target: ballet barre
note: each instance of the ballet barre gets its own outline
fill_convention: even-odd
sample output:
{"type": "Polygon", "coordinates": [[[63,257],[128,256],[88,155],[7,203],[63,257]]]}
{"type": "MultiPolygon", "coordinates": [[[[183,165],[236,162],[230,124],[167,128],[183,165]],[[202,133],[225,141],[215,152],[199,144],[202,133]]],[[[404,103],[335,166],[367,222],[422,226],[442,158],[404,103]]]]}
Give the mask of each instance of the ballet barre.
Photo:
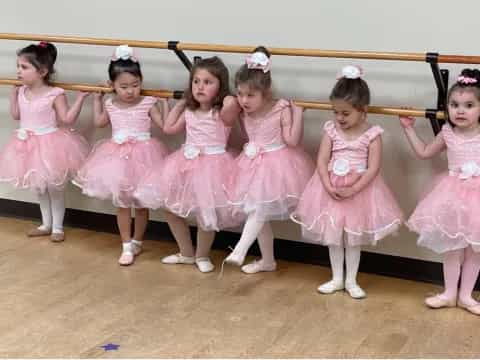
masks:
{"type": "MultiPolygon", "coordinates": [[[[360,51],[338,50],[304,49],[298,48],[267,47],[272,55],[299,56],[325,58],[338,58],[397,61],[424,62],[429,63],[437,90],[436,109],[417,110],[417,114],[411,116],[427,117],[435,134],[439,133],[445,117],[444,113],[447,108],[446,100],[447,94],[449,73],[448,69],[440,69],[438,63],[480,64],[480,56],[450,55],[445,55],[434,52],[419,53],[399,52],[360,51]]],[[[11,40],[46,41],[57,43],[116,46],[125,44],[139,48],[146,48],[165,49],[173,51],[186,68],[190,71],[193,67],[191,60],[184,54],[184,50],[210,52],[237,53],[251,53],[256,46],[242,46],[230,45],[189,43],[177,41],[151,41],[124,39],[96,38],[87,37],[52,35],[8,33],[0,33],[0,39],[11,40]]],[[[406,115],[405,110],[401,109],[372,106],[369,112],[386,115],[406,115]]],[[[321,109],[330,109],[329,104],[310,102],[302,102],[306,108],[321,109]]],[[[177,98],[182,95],[177,92],[173,97],[177,98]]]]}
{"type": "MultiPolygon", "coordinates": [[[[9,40],[47,41],[51,42],[75,44],[116,46],[126,44],[133,47],[146,48],[167,49],[172,50],[173,47],[181,52],[187,50],[194,51],[237,53],[250,53],[254,50],[256,46],[239,46],[233,45],[190,43],[175,41],[151,41],[124,39],[96,38],[86,37],[30,34],[6,33],[0,33],[0,39],[9,40]]],[[[380,60],[403,61],[429,62],[433,60],[439,63],[480,64],[480,56],[450,55],[445,55],[434,53],[382,52],[370,51],[328,50],[295,48],[267,47],[272,55],[337,58],[362,59],[380,60]]]]}
{"type": "MultiPolygon", "coordinates": [[[[434,115],[436,119],[443,120],[445,116],[444,112],[440,111],[425,109],[427,110],[417,109],[407,109],[390,107],[370,106],[368,108],[368,112],[374,114],[400,116],[398,115],[406,116],[423,117],[428,118],[434,115]]],[[[112,88],[105,86],[71,83],[53,82],[52,86],[60,87],[66,90],[92,92],[98,92],[109,93],[114,92],[112,88]]],[[[173,98],[178,99],[182,97],[183,93],[182,91],[159,90],[153,89],[142,89],[141,93],[142,95],[151,96],[162,98],[173,98]]],[[[295,104],[306,109],[327,110],[332,110],[332,105],[328,103],[298,100],[294,100],[295,104]]],[[[21,81],[13,79],[0,79],[0,85],[22,86],[21,81]]]]}

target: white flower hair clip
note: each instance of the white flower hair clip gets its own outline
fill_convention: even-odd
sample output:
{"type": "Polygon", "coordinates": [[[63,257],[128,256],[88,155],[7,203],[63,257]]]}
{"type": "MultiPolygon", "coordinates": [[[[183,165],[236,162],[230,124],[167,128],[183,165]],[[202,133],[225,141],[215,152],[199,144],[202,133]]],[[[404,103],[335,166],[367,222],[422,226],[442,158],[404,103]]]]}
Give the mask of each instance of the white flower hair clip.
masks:
{"type": "Polygon", "coordinates": [[[116,61],[120,59],[125,60],[131,60],[134,62],[138,62],[138,58],[133,48],[132,48],[127,45],[119,45],[115,50],[113,55],[112,56],[112,61],[116,61]]]}
{"type": "Polygon", "coordinates": [[[260,51],[259,51],[247,56],[246,60],[247,68],[250,69],[259,69],[266,73],[271,70],[270,69],[271,61],[268,56],[264,53],[260,51]]]}
{"type": "Polygon", "coordinates": [[[363,70],[360,66],[352,65],[348,65],[344,67],[343,67],[341,71],[341,75],[337,76],[337,80],[343,78],[352,79],[356,79],[360,78],[364,75],[363,70]]]}

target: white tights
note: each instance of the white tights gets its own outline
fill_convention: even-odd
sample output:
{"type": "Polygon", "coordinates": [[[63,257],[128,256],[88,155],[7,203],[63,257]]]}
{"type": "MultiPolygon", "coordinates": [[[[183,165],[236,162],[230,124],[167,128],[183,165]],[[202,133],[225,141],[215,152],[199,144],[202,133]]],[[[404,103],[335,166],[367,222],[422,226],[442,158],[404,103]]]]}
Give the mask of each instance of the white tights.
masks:
{"type": "Polygon", "coordinates": [[[64,191],[50,187],[43,193],[39,193],[38,195],[42,219],[42,224],[39,228],[46,229],[52,229],[52,233],[63,233],[63,224],[65,212],[65,200],[64,191]]]}

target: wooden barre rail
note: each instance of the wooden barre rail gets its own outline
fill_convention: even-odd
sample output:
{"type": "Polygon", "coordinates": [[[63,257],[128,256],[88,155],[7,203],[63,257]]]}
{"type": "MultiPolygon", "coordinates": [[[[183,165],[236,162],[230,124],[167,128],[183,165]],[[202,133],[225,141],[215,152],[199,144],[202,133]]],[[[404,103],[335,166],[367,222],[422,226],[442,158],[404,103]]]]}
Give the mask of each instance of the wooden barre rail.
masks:
{"type": "MultiPolygon", "coordinates": [[[[401,115],[419,117],[426,117],[426,111],[419,109],[407,109],[387,107],[369,106],[368,113],[388,115],[401,115]]],[[[104,86],[98,86],[86,84],[78,84],[55,82],[51,85],[60,87],[66,90],[109,93],[114,92],[112,88],[104,86]]],[[[295,100],[295,103],[299,106],[310,109],[325,110],[332,110],[332,105],[328,103],[314,102],[309,101],[295,100]]],[[[174,94],[174,91],[164,90],[142,89],[142,95],[152,96],[164,98],[172,98],[174,94]]],[[[18,86],[22,85],[21,81],[13,79],[0,79],[0,85],[14,85],[18,86]]],[[[436,111],[436,119],[444,119],[444,112],[440,111],[436,111]]]]}
{"type": "MultiPolygon", "coordinates": [[[[109,93],[114,92],[112,88],[105,86],[100,86],[85,84],[75,84],[69,83],[55,82],[51,84],[54,86],[60,87],[66,90],[80,91],[91,92],[102,92],[109,93]]],[[[142,95],[159,97],[162,98],[169,98],[173,97],[174,91],[166,90],[142,89],[141,93],[142,95]]],[[[22,84],[21,80],[9,79],[0,79],[0,85],[12,85],[21,86],[22,84]]]]}
{"type": "MultiPolygon", "coordinates": [[[[267,47],[273,55],[280,55],[335,58],[366,59],[386,60],[409,61],[426,62],[426,53],[375,52],[373,51],[351,51],[285,48],[267,47]]],[[[145,41],[122,39],[112,39],[66,36],[5,33],[0,33],[0,39],[13,40],[47,41],[61,43],[99,45],[108,45],[115,46],[127,44],[133,47],[144,48],[168,49],[168,41],[145,41]]],[[[185,43],[179,42],[176,46],[176,50],[190,50],[212,52],[247,53],[251,53],[256,46],[242,46],[211,44],[205,44],[185,43]]],[[[480,64],[480,56],[446,55],[438,55],[438,63],[480,64]]]]}

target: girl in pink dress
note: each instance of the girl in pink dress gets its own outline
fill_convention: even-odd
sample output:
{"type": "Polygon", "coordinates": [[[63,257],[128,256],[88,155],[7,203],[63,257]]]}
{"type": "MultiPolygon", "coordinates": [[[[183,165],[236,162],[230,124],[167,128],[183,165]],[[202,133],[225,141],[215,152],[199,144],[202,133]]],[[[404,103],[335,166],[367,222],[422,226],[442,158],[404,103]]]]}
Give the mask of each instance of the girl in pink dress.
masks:
{"type": "Polygon", "coordinates": [[[228,69],[217,56],[196,61],[190,74],[189,87],[185,94],[185,98],[177,103],[165,121],[163,131],[168,134],[173,134],[186,131],[186,140],[181,149],[173,153],[166,159],[164,168],[155,168],[139,186],[135,196],[144,206],[155,209],[162,207],[166,209],[166,218],[178,244],[180,252],[162,259],[163,264],[196,264],[200,272],[211,272],[215,268],[208,255],[214,239],[215,231],[239,225],[239,221],[234,220],[225,190],[227,181],[234,167],[234,158],[232,153],[226,150],[227,141],[239,111],[238,106],[229,92],[229,85],[228,69]],[[195,217],[198,227],[196,248],[194,250],[186,217],[195,217]]]}
{"type": "Polygon", "coordinates": [[[117,209],[117,220],[122,242],[122,251],[119,261],[120,266],[133,264],[135,256],[141,252],[142,242],[148,219],[148,209],[144,208],[133,196],[140,178],[153,167],[162,167],[168,149],[158,140],[151,137],[151,125],[152,119],[160,128],[168,109],[166,101],[162,101],[162,110],[156,106],[157,99],[149,96],[141,96],[142,75],[139,62],[132,49],[125,44],[117,47],[109,66],[110,85],[114,90],[114,96],[103,102],[103,94],[95,94],[94,103],[94,124],[98,127],[112,126],[112,138],[98,142],[75,178],[74,183],[81,188],[83,193],[92,197],[111,200],[117,209]],[[135,214],[133,239],[131,235],[132,208],[135,214]]]}
{"type": "Polygon", "coordinates": [[[84,161],[88,153],[88,144],[84,138],[67,128],[59,128],[61,124],[71,125],[76,121],[87,93],[79,93],[73,106],[69,108],[63,89],[50,86],[50,79],[53,74],[57,51],[53,44],[42,41],[38,44],[32,44],[17,52],[17,76],[23,85],[13,89],[10,99],[10,113],[15,120],[20,120],[20,127],[0,153],[0,181],[12,183],[16,188],[29,188],[38,194],[42,219],[42,225],[27,232],[29,237],[50,235],[52,241],[59,242],[64,240],[63,220],[65,212],[64,195],[64,187],[84,161]]]}
{"type": "Polygon", "coordinates": [[[273,271],[277,269],[274,254],[273,234],[269,221],[287,219],[296,206],[299,198],[314,169],[313,162],[299,145],[303,134],[302,109],[283,99],[277,100],[272,99],[270,65],[270,55],[264,47],[258,47],[236,74],[235,83],[237,90],[237,98],[242,110],[241,121],[249,140],[242,153],[236,160],[236,170],[233,174],[230,189],[230,196],[237,213],[243,214],[247,219],[240,239],[233,251],[224,261],[236,265],[242,265],[250,247],[257,237],[262,257],[260,261],[255,261],[242,267],[242,271],[249,274],[265,271],[273,271]]]}
{"type": "Polygon", "coordinates": [[[367,108],[370,101],[370,92],[367,84],[361,77],[361,69],[354,66],[348,66],[342,69],[342,75],[331,92],[330,98],[336,120],[326,122],[324,126],[325,133],[322,138],[317,160],[317,169],[307,186],[291,219],[302,226],[304,237],[310,241],[328,246],[332,273],[332,280],[318,287],[319,293],[328,294],[344,289],[354,298],[364,298],[366,294],[356,281],[362,244],[375,245],[380,239],[397,230],[402,221],[402,214],[393,196],[380,175],[382,148],[381,134],[383,130],[378,126],[373,126],[367,122],[367,108]],[[346,275],[344,280],[344,260],[346,267],[346,275]]]}
{"type": "Polygon", "coordinates": [[[430,144],[425,144],[417,135],[413,127],[415,120],[410,117],[399,117],[410,145],[419,158],[428,159],[445,150],[447,151],[448,165],[448,173],[435,183],[431,190],[419,203],[407,223],[408,227],[419,234],[418,244],[444,255],[443,267],[445,288],[443,293],[425,299],[426,304],[432,308],[438,308],[458,306],[476,315],[480,315],[480,303],[472,298],[472,292],[477,279],[480,267],[480,126],[480,70],[465,69],[448,92],[448,123],[443,126],[441,131],[430,144]]]}

